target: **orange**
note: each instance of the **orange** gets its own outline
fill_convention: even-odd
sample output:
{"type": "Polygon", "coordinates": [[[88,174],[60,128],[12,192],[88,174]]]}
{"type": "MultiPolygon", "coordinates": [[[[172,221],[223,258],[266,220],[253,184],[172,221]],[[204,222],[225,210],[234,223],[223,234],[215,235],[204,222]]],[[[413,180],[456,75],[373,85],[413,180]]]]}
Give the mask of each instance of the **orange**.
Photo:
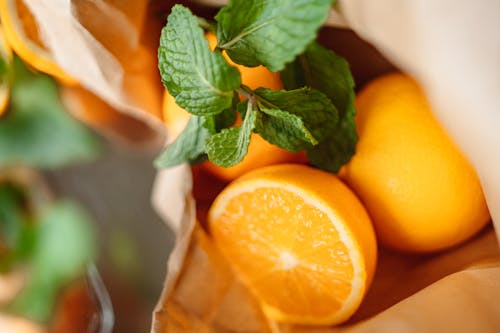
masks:
{"type": "Polygon", "coordinates": [[[376,79],[360,92],[356,100],[358,115],[356,120],[359,139],[354,156],[340,174],[361,199],[373,219],[378,238],[385,245],[399,250],[415,252],[426,252],[444,249],[464,241],[476,233],[487,224],[490,218],[481,187],[475,171],[433,116],[425,96],[415,81],[409,77],[402,74],[391,74],[376,79]]]}
{"type": "Polygon", "coordinates": [[[359,306],[373,276],[376,262],[376,240],[369,217],[359,200],[335,175],[303,165],[292,164],[270,166],[252,171],[228,185],[215,200],[209,212],[209,228],[215,242],[241,280],[253,293],[269,318],[283,322],[303,324],[337,324],[349,318],[359,306]]]}
{"type": "Polygon", "coordinates": [[[6,39],[11,48],[15,51],[17,55],[27,63],[36,69],[52,76],[67,84],[72,84],[76,82],[74,79],[57,65],[52,55],[41,40],[36,21],[32,14],[22,0],[0,0],[0,18],[3,26],[6,39]]]}
{"type": "MultiPolygon", "coordinates": [[[[253,169],[268,165],[290,162],[304,163],[306,160],[303,154],[292,153],[269,143],[257,134],[252,134],[251,141],[248,149],[248,153],[242,162],[232,167],[226,168],[220,167],[210,162],[204,163],[204,167],[208,169],[211,173],[224,180],[228,181],[236,178],[253,169]]],[[[279,78],[279,74],[271,72],[263,66],[252,68],[234,64],[226,57],[230,63],[238,68],[242,77],[242,83],[253,89],[260,87],[264,87],[276,90],[282,89],[283,85],[279,78]]],[[[167,127],[169,138],[169,142],[173,142],[182,131],[188,122],[190,114],[175,103],[175,99],[165,90],[163,102],[163,116],[167,127]]],[[[207,34],[206,37],[212,50],[216,45],[216,40],[214,34],[207,34]]]]}
{"type": "Polygon", "coordinates": [[[8,74],[9,68],[12,58],[12,53],[5,40],[2,27],[0,24],[0,87],[0,117],[6,110],[8,105],[10,92],[8,79],[8,74]]]}

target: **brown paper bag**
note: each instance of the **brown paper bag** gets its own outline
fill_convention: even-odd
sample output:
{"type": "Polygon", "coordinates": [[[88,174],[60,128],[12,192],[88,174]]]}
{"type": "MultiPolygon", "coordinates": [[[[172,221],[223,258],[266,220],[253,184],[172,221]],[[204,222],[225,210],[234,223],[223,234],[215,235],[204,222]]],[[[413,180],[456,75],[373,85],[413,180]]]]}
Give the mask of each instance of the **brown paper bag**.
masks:
{"type": "Polygon", "coordinates": [[[24,0],[25,4],[32,14],[39,30],[42,41],[50,51],[59,66],[79,82],[78,86],[62,87],[62,98],[69,110],[78,118],[114,139],[124,140],[130,144],[157,148],[164,144],[165,133],[162,121],[161,104],[163,91],[157,66],[157,51],[163,19],[158,13],[159,9],[152,5],[146,0],[131,0],[123,1],[101,0],[90,1],[82,0],[60,0],[56,1],[24,0]]]}

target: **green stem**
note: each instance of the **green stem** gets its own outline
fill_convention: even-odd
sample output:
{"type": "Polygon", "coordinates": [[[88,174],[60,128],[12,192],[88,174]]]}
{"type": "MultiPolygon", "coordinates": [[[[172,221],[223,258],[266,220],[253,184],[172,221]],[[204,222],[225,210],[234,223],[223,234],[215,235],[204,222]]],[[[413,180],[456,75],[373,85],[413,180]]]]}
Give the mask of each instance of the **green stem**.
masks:
{"type": "Polygon", "coordinates": [[[239,93],[248,99],[251,104],[255,106],[257,103],[256,97],[252,89],[247,86],[243,84],[241,84],[237,91],[239,93]]]}

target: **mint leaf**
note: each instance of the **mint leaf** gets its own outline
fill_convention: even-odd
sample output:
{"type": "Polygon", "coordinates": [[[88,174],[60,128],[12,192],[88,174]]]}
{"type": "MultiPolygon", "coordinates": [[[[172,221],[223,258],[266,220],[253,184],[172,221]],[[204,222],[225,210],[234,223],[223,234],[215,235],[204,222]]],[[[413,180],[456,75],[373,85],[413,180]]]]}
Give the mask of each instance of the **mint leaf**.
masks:
{"type": "Polygon", "coordinates": [[[63,201],[50,206],[35,226],[36,244],[28,265],[30,272],[29,279],[26,286],[16,298],[13,303],[8,306],[8,310],[39,321],[47,321],[50,317],[60,289],[75,279],[83,275],[87,265],[95,254],[95,236],[88,217],[80,208],[71,202],[63,201]]]}
{"type": "Polygon", "coordinates": [[[326,49],[314,41],[307,48],[304,53],[286,67],[281,73],[281,77],[286,89],[291,90],[306,86],[314,88],[326,94],[337,108],[341,117],[346,113],[348,109],[353,107],[353,103],[355,96],[354,88],[355,84],[347,61],[330,50],[326,49]]]}
{"type": "Polygon", "coordinates": [[[223,129],[232,125],[236,119],[236,114],[231,107],[216,115],[202,116],[198,116],[192,115],[186,127],[176,140],[165,149],[162,153],[155,161],[156,168],[166,168],[185,163],[195,164],[206,160],[205,145],[207,138],[223,129]]]}
{"type": "Polygon", "coordinates": [[[247,108],[242,126],[224,129],[219,133],[213,135],[207,139],[206,146],[206,151],[211,162],[223,167],[230,167],[235,165],[242,161],[248,151],[248,146],[250,142],[251,135],[256,125],[257,117],[257,112],[249,102],[247,108]]]}
{"type": "Polygon", "coordinates": [[[236,119],[236,114],[234,110],[240,102],[237,94],[234,94],[232,103],[231,107],[224,110],[220,113],[214,116],[205,116],[205,121],[203,124],[210,132],[212,134],[218,133],[223,129],[231,126],[235,123],[236,119]]]}
{"type": "Polygon", "coordinates": [[[336,127],[338,119],[337,111],[329,99],[322,93],[316,90],[308,88],[304,88],[288,91],[273,91],[268,89],[260,88],[254,92],[257,99],[257,103],[260,110],[263,113],[257,126],[256,130],[263,138],[272,143],[288,150],[296,152],[302,150],[310,148],[322,141],[328,134],[332,130],[336,127]]]}
{"type": "Polygon", "coordinates": [[[253,67],[261,64],[267,67],[272,71],[279,71],[305,49],[310,42],[315,39],[317,31],[322,24],[326,21],[329,9],[332,4],[332,0],[230,0],[228,6],[222,8],[215,18],[218,23],[217,34],[219,47],[227,51],[228,56],[235,62],[247,66],[253,67]]]}
{"type": "Polygon", "coordinates": [[[336,174],[344,164],[346,164],[355,153],[355,148],[358,137],[355,128],[355,124],[354,117],[356,112],[354,108],[350,108],[345,115],[340,121],[338,126],[335,131],[330,134],[322,143],[307,151],[307,156],[309,157],[311,164],[316,166],[322,169],[336,174]]]}
{"type": "Polygon", "coordinates": [[[239,71],[226,62],[220,51],[212,52],[197,19],[190,10],[180,5],[175,5],[168,17],[168,23],[162,30],[158,55],[160,73],[164,84],[178,105],[195,115],[207,115],[216,114],[231,106],[234,90],[238,88],[241,83],[239,71]]]}
{"type": "Polygon", "coordinates": [[[99,151],[99,146],[96,136],[82,125],[67,114],[59,99],[57,86],[54,80],[45,75],[37,75],[28,70],[19,59],[15,57],[14,62],[13,83],[11,87],[11,94],[10,111],[0,118],[0,167],[11,165],[22,164],[43,168],[50,168],[89,160],[95,158],[99,151]]]}
{"type": "Polygon", "coordinates": [[[336,128],[318,145],[307,151],[312,164],[330,172],[338,172],[341,166],[349,161],[355,151],[357,136],[354,119],[356,112],[354,105],[355,94],[354,89],[355,84],[347,61],[333,52],[326,49],[314,42],[307,47],[306,51],[290,64],[281,73],[281,77],[287,89],[294,89],[304,86],[310,86],[319,90],[326,94],[339,111],[340,119],[336,128]]]}
{"type": "Polygon", "coordinates": [[[318,142],[308,129],[301,118],[298,116],[283,110],[261,107],[260,110],[262,111],[256,130],[263,138],[272,143],[287,150],[295,152],[301,151],[310,145],[316,145],[318,142]]]}
{"type": "Polygon", "coordinates": [[[172,144],[171,143],[155,161],[155,166],[158,168],[166,168],[178,165],[186,162],[195,163],[203,159],[205,152],[205,143],[207,138],[211,135],[211,131],[205,127],[206,117],[192,115],[186,127],[172,144]]]}

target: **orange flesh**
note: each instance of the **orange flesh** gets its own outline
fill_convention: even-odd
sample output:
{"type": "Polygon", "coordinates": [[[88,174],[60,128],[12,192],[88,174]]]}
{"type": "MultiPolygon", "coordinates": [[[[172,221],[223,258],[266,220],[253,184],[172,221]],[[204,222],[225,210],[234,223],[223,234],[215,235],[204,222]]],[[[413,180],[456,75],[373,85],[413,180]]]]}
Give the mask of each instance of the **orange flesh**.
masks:
{"type": "Polygon", "coordinates": [[[337,312],[351,292],[351,282],[354,278],[353,265],[347,248],[340,240],[338,232],[333,225],[329,216],[316,207],[308,203],[301,197],[282,188],[257,188],[251,192],[244,192],[234,197],[229,201],[222,214],[212,223],[218,225],[213,231],[213,235],[224,254],[230,257],[236,271],[245,278],[258,298],[268,307],[286,310],[287,315],[314,318],[331,316],[337,312]]]}

